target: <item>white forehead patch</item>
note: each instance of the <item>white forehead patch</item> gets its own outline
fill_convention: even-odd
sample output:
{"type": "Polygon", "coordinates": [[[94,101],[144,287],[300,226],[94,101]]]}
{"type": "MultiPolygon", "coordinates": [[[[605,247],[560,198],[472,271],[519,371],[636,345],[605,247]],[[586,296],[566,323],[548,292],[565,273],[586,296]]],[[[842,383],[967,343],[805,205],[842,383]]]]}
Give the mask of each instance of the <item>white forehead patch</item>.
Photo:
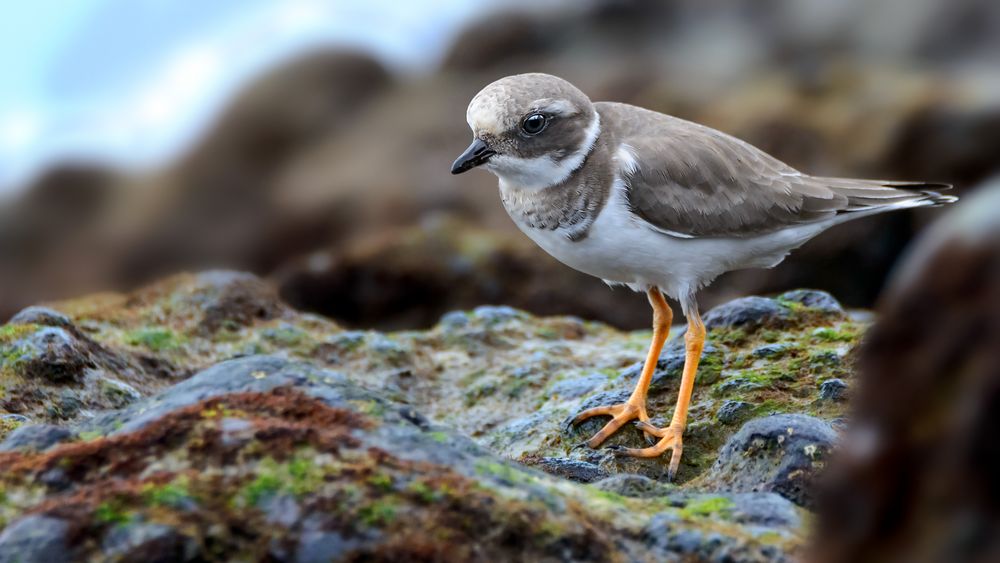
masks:
{"type": "Polygon", "coordinates": [[[499,108],[486,103],[482,103],[477,97],[470,104],[467,110],[467,122],[472,130],[477,133],[487,133],[497,135],[501,133],[505,129],[497,111],[499,108]]]}

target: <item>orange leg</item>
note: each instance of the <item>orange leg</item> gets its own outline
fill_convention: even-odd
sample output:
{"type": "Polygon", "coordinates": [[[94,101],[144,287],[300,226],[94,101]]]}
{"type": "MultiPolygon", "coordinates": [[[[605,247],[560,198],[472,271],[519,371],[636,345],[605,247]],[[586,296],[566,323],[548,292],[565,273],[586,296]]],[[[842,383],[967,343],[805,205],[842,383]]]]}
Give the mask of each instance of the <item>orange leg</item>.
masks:
{"type": "MultiPolygon", "coordinates": [[[[653,310],[653,334],[651,343],[643,369],[634,391],[625,403],[588,409],[579,414],[573,421],[574,425],[595,416],[610,416],[613,418],[585,444],[592,448],[597,447],[626,423],[635,419],[644,422],[649,420],[646,410],[646,402],[648,390],[661,350],[668,336],[673,314],[661,292],[655,286],[646,292],[653,310]]],[[[651,431],[648,436],[655,436],[651,431]]]]}
{"type": "Polygon", "coordinates": [[[683,450],[682,436],[686,425],[687,415],[693,390],[697,368],[705,340],[706,330],[695,305],[687,312],[689,327],[685,335],[686,351],[685,363],[676,406],[671,423],[667,428],[656,428],[644,420],[638,421],[637,426],[647,433],[661,438],[655,446],[641,449],[623,448],[618,451],[624,455],[643,458],[657,457],[667,450],[672,450],[668,476],[672,480],[679,466],[683,450]]]}

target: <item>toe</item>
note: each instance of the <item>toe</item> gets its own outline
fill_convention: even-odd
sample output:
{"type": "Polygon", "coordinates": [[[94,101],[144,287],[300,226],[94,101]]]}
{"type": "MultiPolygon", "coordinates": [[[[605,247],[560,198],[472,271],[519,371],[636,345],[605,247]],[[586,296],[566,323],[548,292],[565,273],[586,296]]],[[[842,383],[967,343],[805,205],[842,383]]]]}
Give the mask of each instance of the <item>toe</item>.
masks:
{"type": "Polygon", "coordinates": [[[572,420],[572,424],[575,425],[595,416],[617,416],[622,411],[622,407],[618,404],[613,406],[601,406],[587,409],[580,413],[572,420]]]}

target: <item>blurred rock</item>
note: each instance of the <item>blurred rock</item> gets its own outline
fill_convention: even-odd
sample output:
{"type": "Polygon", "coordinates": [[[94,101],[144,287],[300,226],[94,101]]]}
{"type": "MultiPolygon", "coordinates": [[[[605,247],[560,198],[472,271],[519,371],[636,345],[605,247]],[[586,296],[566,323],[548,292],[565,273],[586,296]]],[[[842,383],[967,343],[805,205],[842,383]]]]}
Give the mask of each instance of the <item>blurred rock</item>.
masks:
{"type": "Polygon", "coordinates": [[[814,481],[830,456],[837,438],[836,433],[828,423],[805,415],[787,414],[755,419],[745,424],[723,447],[716,462],[705,477],[706,484],[716,490],[743,492],[775,492],[801,506],[812,509],[815,505],[814,481]]]}
{"type": "Polygon", "coordinates": [[[787,314],[787,309],[774,299],[752,296],[731,301],[713,309],[704,316],[705,327],[710,330],[718,328],[741,328],[747,330],[752,330],[766,324],[781,321],[787,314]]]}
{"type": "Polygon", "coordinates": [[[7,526],[0,535],[0,563],[50,563],[56,561],[70,561],[75,557],[74,550],[69,548],[70,524],[64,520],[40,515],[31,515],[20,519],[7,526]]]}
{"type": "Polygon", "coordinates": [[[651,315],[647,301],[631,292],[611,291],[599,280],[572,270],[554,260],[521,235],[484,230],[462,221],[435,220],[410,229],[345,247],[335,247],[286,265],[275,276],[282,298],[297,308],[319,312],[352,325],[385,328],[427,327],[432,325],[447,311],[470,308],[483,303],[502,303],[540,315],[573,314],[626,327],[650,325],[651,315]]]}
{"type": "Polygon", "coordinates": [[[30,450],[43,451],[57,444],[75,439],[75,434],[64,427],[47,424],[21,426],[10,433],[0,444],[0,451],[30,450]]]}
{"type": "Polygon", "coordinates": [[[823,382],[820,386],[819,393],[820,400],[837,401],[843,400],[846,398],[848,386],[842,379],[834,378],[823,382]]]}
{"type": "Polygon", "coordinates": [[[813,557],[817,562],[873,559],[904,561],[983,561],[995,559],[1000,553],[996,522],[1000,521],[1000,499],[996,485],[1000,464],[995,441],[1000,428],[996,414],[1000,400],[1000,226],[1000,180],[993,179],[960,204],[924,235],[895,273],[879,307],[881,317],[866,338],[859,355],[860,378],[854,395],[855,411],[844,444],[843,454],[835,458],[822,499],[813,557]]]}

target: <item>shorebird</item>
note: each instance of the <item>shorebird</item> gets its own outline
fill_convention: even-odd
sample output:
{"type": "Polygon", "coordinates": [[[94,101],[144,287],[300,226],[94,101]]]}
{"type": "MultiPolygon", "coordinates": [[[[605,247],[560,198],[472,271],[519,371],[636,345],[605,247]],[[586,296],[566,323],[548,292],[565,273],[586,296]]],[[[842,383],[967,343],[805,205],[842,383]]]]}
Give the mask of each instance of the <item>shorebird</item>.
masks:
{"type": "Polygon", "coordinates": [[[633,419],[653,446],[618,450],[625,455],[646,458],[672,451],[667,474],[672,479],[680,464],[688,408],[706,335],[695,294],[725,271],[772,267],[780,263],[789,252],[830,227],[846,221],[888,211],[949,203],[957,199],[937,192],[952,187],[946,184],[818,177],[803,173],[745,142],[709,127],[627,104],[593,101],[566,80],[546,74],[532,73],[505,77],[486,86],[471,100],[466,115],[474,141],[455,161],[450,171],[457,175],[480,165],[497,176],[502,204],[517,226],[540,247],[566,265],[605,281],[646,293],[653,312],[653,337],[638,383],[626,403],[590,408],[574,418],[574,424],[595,416],[612,417],[586,444],[594,449],[633,419]],[[669,426],[661,428],[650,425],[646,405],[648,387],[674,316],[663,294],[678,301],[686,319],[685,360],[676,406],[669,426]]]}

